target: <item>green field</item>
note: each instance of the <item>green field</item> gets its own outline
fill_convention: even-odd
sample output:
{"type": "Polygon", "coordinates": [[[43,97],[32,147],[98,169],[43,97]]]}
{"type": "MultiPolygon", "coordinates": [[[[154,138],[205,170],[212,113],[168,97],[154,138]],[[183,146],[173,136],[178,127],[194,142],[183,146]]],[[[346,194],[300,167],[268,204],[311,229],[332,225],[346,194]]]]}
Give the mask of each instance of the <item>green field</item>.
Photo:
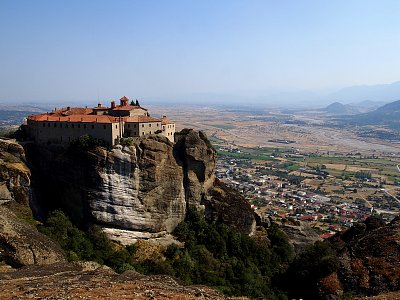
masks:
{"type": "Polygon", "coordinates": [[[246,152],[242,152],[240,153],[224,151],[219,150],[217,151],[218,155],[232,157],[243,159],[255,160],[266,161],[275,161],[275,159],[273,157],[260,154],[260,155],[250,153],[246,152]]]}
{"type": "MultiPolygon", "coordinates": [[[[218,151],[219,155],[234,157],[244,159],[263,161],[276,161],[279,156],[281,159],[281,163],[276,167],[290,171],[295,171],[306,165],[307,167],[317,168],[329,164],[346,165],[350,167],[371,169],[373,176],[378,176],[382,175],[387,176],[389,181],[396,182],[400,179],[400,173],[395,166],[400,162],[400,158],[365,158],[359,157],[337,156],[308,155],[291,157],[291,154],[295,153],[294,148],[278,148],[274,147],[250,148],[241,147],[239,149],[241,153],[230,152],[226,151],[218,151]]],[[[328,167],[326,170],[329,174],[338,178],[344,176],[348,178],[354,176],[355,172],[351,172],[348,170],[341,170],[333,169],[328,167]]]]}
{"type": "Polygon", "coordinates": [[[207,125],[217,128],[221,129],[228,130],[236,128],[236,126],[228,124],[207,124],[207,125]]]}

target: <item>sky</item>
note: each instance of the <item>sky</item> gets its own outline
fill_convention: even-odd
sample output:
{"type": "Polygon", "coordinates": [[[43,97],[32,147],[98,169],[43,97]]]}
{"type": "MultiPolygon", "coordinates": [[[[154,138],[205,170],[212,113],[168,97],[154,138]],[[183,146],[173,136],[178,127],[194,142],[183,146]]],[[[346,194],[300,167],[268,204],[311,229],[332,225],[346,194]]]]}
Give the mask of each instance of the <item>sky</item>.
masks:
{"type": "Polygon", "coordinates": [[[258,95],[260,100],[265,93],[289,93],[294,99],[297,91],[316,93],[349,86],[391,83],[400,80],[400,0],[320,0],[316,1],[306,0],[200,0],[196,1],[154,0],[128,1],[76,0],[0,0],[0,101],[43,101],[108,100],[126,95],[131,98],[164,100],[183,99],[206,99],[211,95],[227,95],[241,99],[258,95]]]}

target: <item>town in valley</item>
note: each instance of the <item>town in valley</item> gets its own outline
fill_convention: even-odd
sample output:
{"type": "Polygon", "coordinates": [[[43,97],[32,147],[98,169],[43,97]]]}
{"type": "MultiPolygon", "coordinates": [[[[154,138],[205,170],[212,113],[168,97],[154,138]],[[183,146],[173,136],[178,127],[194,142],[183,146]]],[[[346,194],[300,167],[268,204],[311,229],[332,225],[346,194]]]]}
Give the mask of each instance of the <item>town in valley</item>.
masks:
{"type": "Polygon", "coordinates": [[[158,108],[177,120],[177,130],[187,127],[205,131],[217,152],[216,177],[240,191],[250,202],[254,210],[263,218],[269,217],[279,222],[295,225],[299,222],[307,222],[324,239],[361,221],[373,214],[381,215],[384,220],[390,220],[400,213],[400,143],[392,138],[399,132],[383,126],[341,126],[335,123],[335,117],[322,111],[306,110],[289,113],[278,109],[257,109],[197,106],[179,109],[158,108]],[[390,138],[379,136],[382,131],[386,132],[390,138]]]}

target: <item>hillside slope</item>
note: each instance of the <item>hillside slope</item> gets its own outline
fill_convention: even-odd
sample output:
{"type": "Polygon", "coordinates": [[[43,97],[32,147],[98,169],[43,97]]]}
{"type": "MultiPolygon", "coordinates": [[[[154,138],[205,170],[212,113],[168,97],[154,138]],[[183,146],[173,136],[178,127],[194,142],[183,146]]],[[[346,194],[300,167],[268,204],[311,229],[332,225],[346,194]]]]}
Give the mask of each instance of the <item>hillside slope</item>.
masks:
{"type": "Polygon", "coordinates": [[[350,117],[342,119],[342,121],[352,125],[382,125],[387,126],[393,129],[400,129],[400,100],[392,102],[380,107],[377,109],[368,113],[360,114],[350,117]]]}
{"type": "Polygon", "coordinates": [[[145,276],[133,271],[129,271],[119,275],[107,267],[101,266],[95,263],[87,262],[80,263],[61,263],[45,266],[30,266],[11,273],[0,273],[0,299],[7,299],[127,299],[197,299],[201,298],[214,299],[227,299],[222,294],[209,288],[202,286],[183,286],[174,279],[168,276],[145,276]]]}
{"type": "MultiPolygon", "coordinates": [[[[368,218],[364,223],[355,224],[355,226],[342,234],[332,237],[329,241],[335,250],[339,258],[340,266],[336,273],[342,291],[363,295],[375,295],[386,292],[400,290],[400,215],[387,225],[378,218],[372,217],[368,218]]],[[[336,274],[332,274],[321,281],[321,287],[322,291],[329,291],[330,278],[334,278],[336,274]]]]}
{"type": "Polygon", "coordinates": [[[356,107],[346,104],[348,105],[345,105],[339,102],[335,102],[320,110],[333,115],[350,115],[360,113],[360,112],[356,107]]]}

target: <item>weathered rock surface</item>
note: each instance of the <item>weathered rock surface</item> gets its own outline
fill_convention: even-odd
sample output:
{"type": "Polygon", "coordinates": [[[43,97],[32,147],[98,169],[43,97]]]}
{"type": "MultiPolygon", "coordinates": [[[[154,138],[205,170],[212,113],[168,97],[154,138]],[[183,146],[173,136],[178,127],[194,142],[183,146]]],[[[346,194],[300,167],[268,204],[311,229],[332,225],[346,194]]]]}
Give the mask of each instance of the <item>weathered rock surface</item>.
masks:
{"type": "Polygon", "coordinates": [[[61,249],[53,242],[45,236],[39,233],[34,226],[28,224],[18,219],[16,215],[9,210],[5,205],[16,208],[21,215],[30,215],[29,203],[30,197],[30,171],[25,162],[25,153],[23,147],[14,141],[5,139],[0,139],[0,260],[13,267],[18,267],[33,264],[46,264],[58,262],[64,260],[64,255],[61,249]]]}
{"type": "Polygon", "coordinates": [[[14,272],[0,273],[0,299],[7,299],[127,299],[228,299],[220,293],[204,286],[183,286],[175,279],[171,277],[162,275],[152,276],[145,276],[133,271],[128,271],[120,275],[115,273],[107,267],[101,266],[95,263],[86,262],[84,263],[60,263],[44,266],[31,266],[22,268],[14,272]]]}
{"type": "Polygon", "coordinates": [[[205,197],[202,203],[205,205],[205,217],[212,222],[221,222],[227,224],[240,232],[252,235],[256,228],[256,222],[254,217],[254,213],[250,206],[244,198],[244,197],[235,190],[228,187],[217,179],[216,179],[213,186],[205,197]]]}
{"type": "Polygon", "coordinates": [[[313,244],[317,241],[321,240],[320,236],[307,224],[302,222],[298,225],[285,224],[279,227],[288,237],[288,241],[293,247],[296,253],[300,253],[305,250],[308,246],[313,244]]]}
{"type": "Polygon", "coordinates": [[[366,222],[358,224],[344,233],[335,236],[328,240],[339,255],[340,266],[338,271],[321,280],[320,285],[322,295],[350,293],[357,295],[375,295],[387,292],[400,290],[400,215],[387,225],[374,217],[370,217],[366,222]],[[332,290],[332,286],[336,287],[335,291],[332,290]],[[336,278],[334,282],[330,279],[336,278]]]}
{"type": "Polygon", "coordinates": [[[109,227],[114,227],[137,231],[156,232],[165,231],[170,232],[184,219],[186,211],[183,182],[183,174],[173,155],[173,145],[163,136],[153,136],[146,139],[141,139],[135,146],[125,147],[120,146],[108,151],[101,149],[93,153],[95,162],[93,173],[93,185],[88,191],[88,201],[93,218],[99,223],[109,227]]]}
{"type": "Polygon", "coordinates": [[[314,229],[307,223],[298,221],[292,220],[279,221],[272,218],[267,214],[256,211],[254,212],[255,217],[257,226],[268,228],[272,225],[278,226],[280,230],[284,232],[287,237],[289,242],[295,251],[296,254],[303,252],[307,247],[313,244],[317,241],[321,241],[322,240],[314,229]]]}
{"type": "Polygon", "coordinates": [[[25,153],[23,147],[14,141],[5,139],[0,139],[0,205],[10,201],[16,201],[22,204],[29,204],[30,184],[30,171],[25,162],[25,153]]]}
{"type": "Polygon", "coordinates": [[[255,222],[250,206],[243,198],[236,195],[232,198],[233,193],[224,188],[224,193],[220,194],[221,188],[215,181],[214,172],[216,153],[207,143],[207,138],[201,133],[191,130],[187,130],[176,135],[176,144],[172,144],[166,137],[155,135],[136,139],[133,145],[128,147],[117,146],[110,150],[99,148],[86,152],[77,153],[65,152],[65,150],[46,147],[28,149],[28,158],[32,162],[33,184],[38,198],[47,201],[43,206],[52,209],[62,206],[77,223],[93,222],[102,225],[111,238],[126,242],[126,231],[131,231],[136,237],[145,234],[159,237],[160,233],[168,234],[184,219],[188,206],[194,206],[215,221],[220,220],[233,225],[243,232],[249,234],[254,230],[255,222]]]}
{"type": "Polygon", "coordinates": [[[14,267],[18,267],[35,264],[41,265],[64,261],[64,254],[60,247],[46,236],[38,232],[35,227],[25,223],[17,218],[13,213],[3,206],[0,206],[0,260],[14,267]]]}
{"type": "Polygon", "coordinates": [[[191,130],[188,132],[182,132],[175,135],[176,142],[174,150],[174,154],[178,164],[182,166],[183,172],[186,203],[199,209],[203,209],[201,201],[211,188],[213,187],[215,178],[214,172],[216,157],[216,151],[207,144],[207,139],[203,133],[191,130]]]}

